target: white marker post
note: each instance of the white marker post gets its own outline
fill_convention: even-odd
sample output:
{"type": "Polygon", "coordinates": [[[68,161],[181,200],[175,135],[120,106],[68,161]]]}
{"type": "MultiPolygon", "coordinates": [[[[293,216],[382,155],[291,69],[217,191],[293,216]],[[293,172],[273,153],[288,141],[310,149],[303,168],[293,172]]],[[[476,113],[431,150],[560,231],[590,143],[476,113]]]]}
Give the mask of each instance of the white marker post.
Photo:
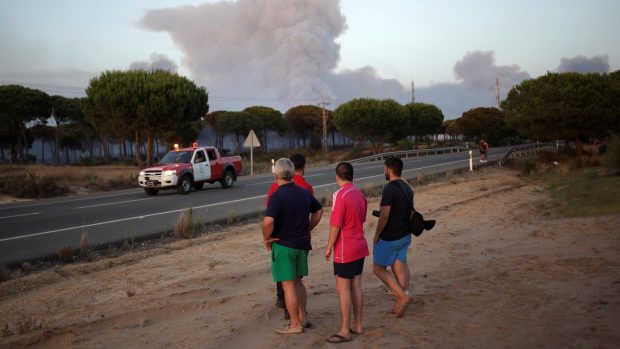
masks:
{"type": "Polygon", "coordinates": [[[249,147],[251,152],[251,158],[250,169],[251,167],[250,174],[252,177],[253,173],[253,148],[256,147],[260,147],[261,145],[254,131],[252,130],[251,129],[244,143],[244,147],[249,147]]]}
{"type": "Polygon", "coordinates": [[[273,159],[271,159],[272,166],[271,167],[272,173],[275,173],[275,160],[273,159]]]}
{"type": "Polygon", "coordinates": [[[470,150],[468,151],[469,157],[469,165],[470,171],[473,171],[473,154],[472,150],[470,150]]]}

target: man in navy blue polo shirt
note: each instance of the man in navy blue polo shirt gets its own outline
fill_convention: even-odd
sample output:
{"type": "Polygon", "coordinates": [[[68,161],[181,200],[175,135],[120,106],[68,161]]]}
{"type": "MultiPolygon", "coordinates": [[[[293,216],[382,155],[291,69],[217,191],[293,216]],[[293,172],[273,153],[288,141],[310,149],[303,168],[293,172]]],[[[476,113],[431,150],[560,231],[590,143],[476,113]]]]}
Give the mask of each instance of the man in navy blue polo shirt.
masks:
{"type": "Polygon", "coordinates": [[[303,333],[305,327],[309,325],[307,317],[306,306],[307,293],[301,277],[308,275],[308,267],[307,258],[309,250],[312,249],[310,241],[310,233],[320,221],[322,214],[322,206],[307,190],[296,185],[292,181],[295,169],[290,159],[282,158],[275,163],[275,176],[278,183],[278,188],[272,195],[269,200],[262,225],[263,239],[268,250],[272,252],[272,274],[274,282],[281,282],[284,290],[286,307],[290,315],[290,323],[287,327],[275,329],[278,333],[283,334],[303,333]]]}

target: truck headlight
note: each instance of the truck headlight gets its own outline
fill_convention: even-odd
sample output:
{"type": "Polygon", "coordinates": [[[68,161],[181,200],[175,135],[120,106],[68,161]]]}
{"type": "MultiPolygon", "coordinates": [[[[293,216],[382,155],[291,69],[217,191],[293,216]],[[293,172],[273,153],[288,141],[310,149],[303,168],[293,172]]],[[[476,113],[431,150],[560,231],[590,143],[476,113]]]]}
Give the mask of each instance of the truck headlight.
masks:
{"type": "Polygon", "coordinates": [[[174,170],[166,170],[168,171],[163,171],[162,175],[165,176],[174,176],[176,175],[176,171],[174,170]]]}
{"type": "Polygon", "coordinates": [[[144,176],[145,174],[145,172],[144,171],[140,171],[139,174],[139,176],[144,176]]]}

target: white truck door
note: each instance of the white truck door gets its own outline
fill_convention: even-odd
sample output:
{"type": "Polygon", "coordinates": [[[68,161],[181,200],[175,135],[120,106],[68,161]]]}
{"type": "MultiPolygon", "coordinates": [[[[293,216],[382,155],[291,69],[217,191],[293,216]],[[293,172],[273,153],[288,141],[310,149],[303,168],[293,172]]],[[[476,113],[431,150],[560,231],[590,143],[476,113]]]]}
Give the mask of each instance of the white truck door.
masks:
{"type": "Polygon", "coordinates": [[[195,151],[193,161],[192,159],[192,164],[194,175],[194,180],[195,182],[207,180],[211,177],[211,169],[210,164],[203,150],[201,149],[195,151]]]}

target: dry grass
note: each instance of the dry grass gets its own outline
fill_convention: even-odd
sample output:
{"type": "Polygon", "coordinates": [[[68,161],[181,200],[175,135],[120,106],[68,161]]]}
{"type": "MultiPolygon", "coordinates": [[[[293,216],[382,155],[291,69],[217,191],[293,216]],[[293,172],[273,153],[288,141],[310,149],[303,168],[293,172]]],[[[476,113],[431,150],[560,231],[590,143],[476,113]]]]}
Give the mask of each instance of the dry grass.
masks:
{"type": "Polygon", "coordinates": [[[174,228],[174,236],[177,240],[182,238],[185,239],[189,237],[189,226],[188,221],[184,213],[181,211],[178,216],[174,228]]]}
{"type": "Polygon", "coordinates": [[[88,234],[87,230],[83,230],[81,235],[80,242],[80,256],[84,257],[88,255],[90,251],[90,246],[88,240],[88,234]]]}
{"type": "Polygon", "coordinates": [[[62,182],[64,178],[70,184],[75,184],[92,178],[96,178],[104,180],[111,180],[122,176],[133,175],[136,179],[139,171],[135,166],[110,165],[92,166],[60,165],[61,166],[48,165],[33,164],[29,165],[0,165],[0,175],[21,174],[28,172],[40,176],[47,176],[62,182]]]}
{"type": "Polygon", "coordinates": [[[32,164],[34,165],[0,165],[0,182],[28,180],[23,186],[26,194],[15,193],[4,190],[6,194],[18,197],[27,197],[32,198],[56,196],[66,194],[70,188],[83,188],[93,190],[112,190],[136,187],[139,170],[134,166],[109,165],[103,166],[83,166],[67,165],[57,166],[32,164]]]}
{"type": "Polygon", "coordinates": [[[65,263],[73,260],[73,251],[71,246],[65,246],[61,248],[60,248],[58,252],[57,253],[59,260],[65,263]]]}
{"type": "Polygon", "coordinates": [[[126,291],[126,293],[127,297],[131,297],[135,295],[136,293],[136,287],[134,283],[130,280],[127,280],[126,291]]]}

